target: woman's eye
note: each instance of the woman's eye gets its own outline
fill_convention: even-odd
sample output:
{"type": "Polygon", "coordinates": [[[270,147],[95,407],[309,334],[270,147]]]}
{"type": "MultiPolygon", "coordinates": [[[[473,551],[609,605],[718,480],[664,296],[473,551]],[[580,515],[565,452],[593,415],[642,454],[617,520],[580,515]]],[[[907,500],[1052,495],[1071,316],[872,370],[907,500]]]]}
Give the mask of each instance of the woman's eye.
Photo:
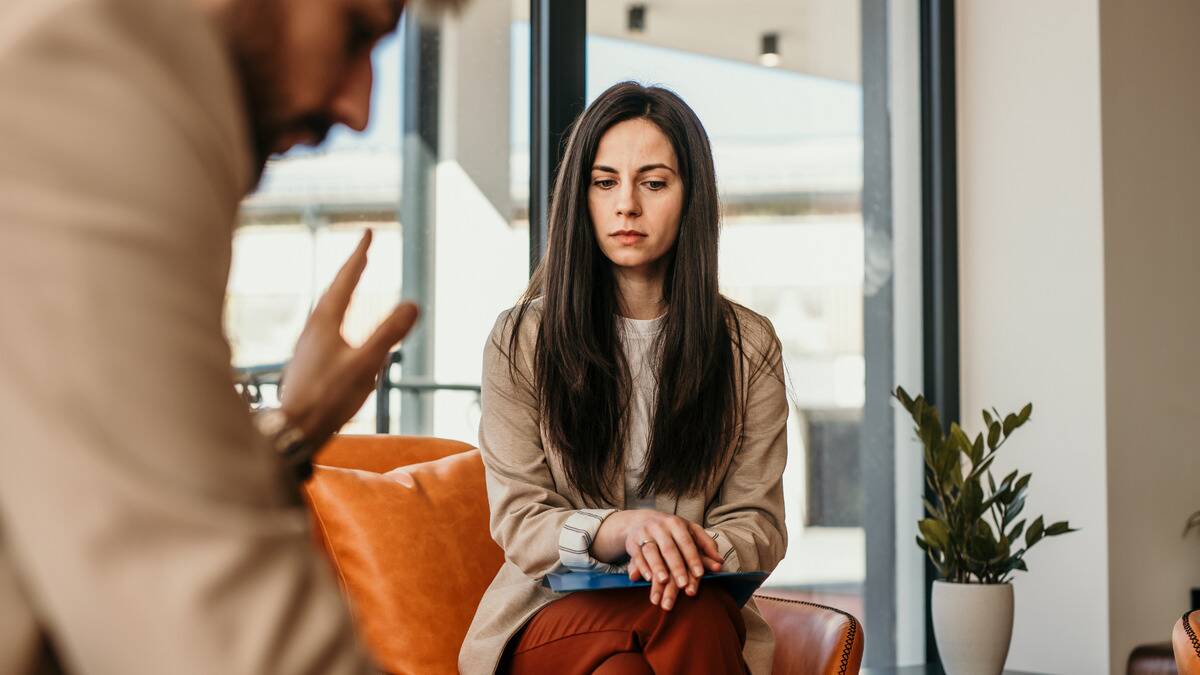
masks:
{"type": "Polygon", "coordinates": [[[666,181],[656,180],[651,181],[646,181],[644,184],[648,189],[656,191],[665,188],[667,184],[666,181]]]}
{"type": "Polygon", "coordinates": [[[601,179],[594,181],[594,185],[602,189],[608,189],[616,185],[616,181],[609,179],[601,179]]]}

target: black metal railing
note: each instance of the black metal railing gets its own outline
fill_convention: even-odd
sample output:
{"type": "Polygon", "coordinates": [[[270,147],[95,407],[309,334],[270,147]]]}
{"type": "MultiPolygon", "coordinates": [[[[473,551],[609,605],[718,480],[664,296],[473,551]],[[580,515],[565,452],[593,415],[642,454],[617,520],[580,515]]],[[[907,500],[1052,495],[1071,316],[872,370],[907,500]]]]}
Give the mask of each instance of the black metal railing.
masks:
{"type": "MultiPolygon", "coordinates": [[[[481,385],[439,382],[431,378],[404,378],[399,376],[403,352],[397,350],[390,353],[377,379],[375,405],[376,433],[391,433],[391,392],[411,392],[421,394],[429,394],[440,391],[474,392],[476,406],[480,401],[481,385]]],[[[235,387],[249,407],[256,408],[264,406],[263,388],[273,388],[278,399],[278,391],[286,362],[235,367],[235,387]]]]}

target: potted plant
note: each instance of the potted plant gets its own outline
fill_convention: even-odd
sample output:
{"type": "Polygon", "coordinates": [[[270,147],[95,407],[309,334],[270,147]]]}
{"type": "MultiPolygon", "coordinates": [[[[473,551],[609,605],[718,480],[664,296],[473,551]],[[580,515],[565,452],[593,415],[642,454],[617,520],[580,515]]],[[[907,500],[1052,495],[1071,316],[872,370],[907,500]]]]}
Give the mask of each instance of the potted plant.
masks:
{"type": "Polygon", "coordinates": [[[915,430],[924,447],[925,476],[929,497],[924,499],[925,517],[918,524],[917,545],[927,553],[938,574],[932,593],[932,609],[935,639],[948,675],[1000,675],[1006,659],[1011,638],[1014,600],[1011,578],[1016,571],[1027,571],[1025,553],[1045,538],[1074,531],[1065,520],[1046,526],[1041,515],[1028,524],[1022,516],[1031,475],[1013,471],[997,482],[991,471],[998,449],[1032,416],[1033,404],[1028,404],[1019,412],[1001,416],[995,409],[981,412],[985,430],[972,438],[955,422],[946,431],[937,408],[918,395],[915,399],[899,386],[893,395],[914,420],[915,430]]]}

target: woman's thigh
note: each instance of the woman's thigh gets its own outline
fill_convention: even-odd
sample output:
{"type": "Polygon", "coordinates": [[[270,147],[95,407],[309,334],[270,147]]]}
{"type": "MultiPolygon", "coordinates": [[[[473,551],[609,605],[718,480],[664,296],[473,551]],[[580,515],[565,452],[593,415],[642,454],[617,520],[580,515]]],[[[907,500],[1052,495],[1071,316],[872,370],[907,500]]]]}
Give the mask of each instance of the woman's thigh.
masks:
{"type": "MultiPolygon", "coordinates": [[[[684,672],[697,663],[708,663],[717,672],[743,672],[740,654],[745,638],[745,630],[740,611],[722,588],[703,585],[695,597],[681,595],[672,611],[664,611],[649,602],[647,588],[573,593],[542,608],[510,643],[507,653],[508,671],[515,674],[552,672],[556,675],[591,673],[603,665],[614,672],[646,672],[638,669],[614,670],[608,659],[619,654],[642,654],[641,663],[648,663],[655,672],[684,672]]],[[[638,663],[637,659],[617,659],[617,663],[638,663]]]]}

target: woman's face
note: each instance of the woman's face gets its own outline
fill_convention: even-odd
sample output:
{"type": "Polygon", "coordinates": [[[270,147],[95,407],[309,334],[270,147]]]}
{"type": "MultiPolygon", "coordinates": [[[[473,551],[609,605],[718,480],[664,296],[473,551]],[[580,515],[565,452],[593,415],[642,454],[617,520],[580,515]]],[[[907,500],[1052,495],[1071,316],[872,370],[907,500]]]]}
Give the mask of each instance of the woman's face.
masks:
{"type": "Polygon", "coordinates": [[[683,188],[674,151],[670,142],[656,124],[637,117],[612,126],[601,138],[592,168],[588,193],[588,207],[596,239],[603,253],[614,265],[629,271],[651,271],[666,255],[676,243],[683,203],[683,188]]]}

